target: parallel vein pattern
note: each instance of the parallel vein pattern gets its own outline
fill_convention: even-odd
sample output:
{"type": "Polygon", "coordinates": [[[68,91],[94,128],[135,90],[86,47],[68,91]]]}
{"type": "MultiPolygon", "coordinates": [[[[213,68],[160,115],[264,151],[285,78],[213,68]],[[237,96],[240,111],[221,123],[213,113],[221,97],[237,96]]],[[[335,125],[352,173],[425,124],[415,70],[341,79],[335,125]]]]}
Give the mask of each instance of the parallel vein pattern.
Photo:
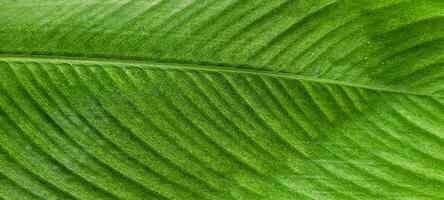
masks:
{"type": "Polygon", "coordinates": [[[442,199],[444,194],[444,33],[444,0],[271,0],[59,0],[2,0],[0,4],[0,199],[288,199],[442,199]]]}
{"type": "Polygon", "coordinates": [[[35,1],[26,1],[20,0],[0,5],[0,54],[34,54],[150,60],[184,63],[196,63],[277,71],[343,81],[351,83],[434,94],[444,94],[444,28],[444,2],[440,0],[249,0],[147,0],[129,0],[119,1],[109,0],[91,1],[87,0],[73,1],[60,0],[52,1],[41,0],[35,1]]]}
{"type": "Polygon", "coordinates": [[[167,68],[145,64],[124,65],[50,59],[35,61],[4,58],[0,63],[1,77],[0,92],[1,130],[0,147],[0,185],[0,197],[7,199],[236,199],[244,198],[291,199],[441,199],[444,189],[444,139],[444,99],[440,97],[374,90],[337,84],[255,74],[190,69],[185,67],[167,68]]]}

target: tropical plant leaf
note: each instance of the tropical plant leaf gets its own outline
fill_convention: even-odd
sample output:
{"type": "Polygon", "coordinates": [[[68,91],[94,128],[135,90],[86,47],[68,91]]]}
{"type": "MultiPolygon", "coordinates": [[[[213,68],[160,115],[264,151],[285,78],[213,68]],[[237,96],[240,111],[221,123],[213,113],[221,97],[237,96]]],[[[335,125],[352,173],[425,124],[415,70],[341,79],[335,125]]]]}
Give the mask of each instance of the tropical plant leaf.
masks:
{"type": "Polygon", "coordinates": [[[20,1],[1,1],[0,13],[0,199],[441,199],[444,195],[444,56],[444,3],[440,0],[301,1],[297,0],[253,1],[218,0],[100,1],[20,1]]]}

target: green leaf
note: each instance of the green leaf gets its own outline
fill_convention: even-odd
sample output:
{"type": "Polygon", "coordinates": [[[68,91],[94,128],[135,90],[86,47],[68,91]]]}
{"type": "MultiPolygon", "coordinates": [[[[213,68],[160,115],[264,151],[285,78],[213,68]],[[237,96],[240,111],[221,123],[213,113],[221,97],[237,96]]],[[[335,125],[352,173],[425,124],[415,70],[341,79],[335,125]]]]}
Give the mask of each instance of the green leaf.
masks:
{"type": "Polygon", "coordinates": [[[190,0],[74,1],[18,0],[1,2],[0,10],[0,199],[416,199],[441,199],[444,195],[444,30],[444,3],[440,0],[307,0],[250,0],[190,0]]]}

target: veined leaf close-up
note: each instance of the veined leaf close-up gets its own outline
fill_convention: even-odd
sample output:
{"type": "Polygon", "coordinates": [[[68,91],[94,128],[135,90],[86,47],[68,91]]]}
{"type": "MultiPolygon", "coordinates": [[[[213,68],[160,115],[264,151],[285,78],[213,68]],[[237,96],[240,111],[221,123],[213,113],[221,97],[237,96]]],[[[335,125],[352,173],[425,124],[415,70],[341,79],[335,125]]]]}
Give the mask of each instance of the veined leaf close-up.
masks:
{"type": "Polygon", "coordinates": [[[0,199],[11,200],[38,199],[129,199],[321,199],[444,199],[444,0],[96,0],[0,0],[0,199]]]}

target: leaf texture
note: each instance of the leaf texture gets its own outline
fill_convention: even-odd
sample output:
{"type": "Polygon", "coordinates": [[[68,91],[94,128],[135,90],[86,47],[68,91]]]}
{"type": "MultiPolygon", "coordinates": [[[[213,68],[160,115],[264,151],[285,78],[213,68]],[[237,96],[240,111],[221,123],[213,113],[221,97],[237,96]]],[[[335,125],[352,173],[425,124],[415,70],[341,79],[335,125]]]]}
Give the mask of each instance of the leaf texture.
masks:
{"type": "Polygon", "coordinates": [[[215,0],[115,1],[19,1],[1,3],[0,11],[0,199],[441,199],[444,195],[444,44],[444,3],[439,0],[415,1],[383,0],[361,1],[300,1],[296,0],[256,1],[215,0]]]}

